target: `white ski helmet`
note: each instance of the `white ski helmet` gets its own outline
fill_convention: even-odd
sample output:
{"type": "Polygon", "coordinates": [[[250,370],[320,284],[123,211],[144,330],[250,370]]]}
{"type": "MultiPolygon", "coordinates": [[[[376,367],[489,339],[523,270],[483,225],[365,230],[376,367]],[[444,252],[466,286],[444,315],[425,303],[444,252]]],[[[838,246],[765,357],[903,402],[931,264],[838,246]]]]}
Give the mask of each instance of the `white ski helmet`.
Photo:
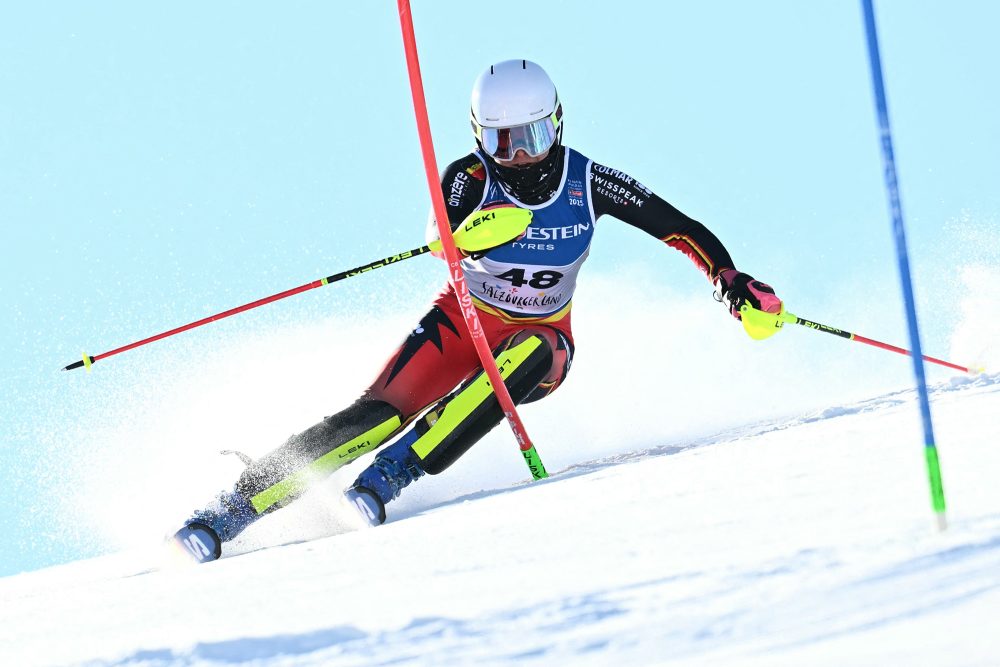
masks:
{"type": "Polygon", "coordinates": [[[482,149],[496,160],[504,161],[512,159],[518,150],[524,150],[531,158],[542,155],[561,139],[561,127],[562,109],[555,86],[544,70],[538,65],[528,60],[509,60],[494,65],[481,74],[474,84],[471,99],[471,122],[473,131],[482,149]]]}

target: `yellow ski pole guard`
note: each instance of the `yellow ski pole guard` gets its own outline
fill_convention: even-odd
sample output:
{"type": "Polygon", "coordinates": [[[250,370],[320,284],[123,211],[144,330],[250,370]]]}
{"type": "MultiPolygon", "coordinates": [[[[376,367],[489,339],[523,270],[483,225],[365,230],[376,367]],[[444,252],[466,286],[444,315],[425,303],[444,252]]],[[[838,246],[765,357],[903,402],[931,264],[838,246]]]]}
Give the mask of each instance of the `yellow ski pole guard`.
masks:
{"type": "MultiPolygon", "coordinates": [[[[509,206],[473,212],[469,215],[453,233],[456,246],[465,253],[480,252],[513,241],[525,233],[532,220],[533,214],[530,210],[509,206]]],[[[430,243],[431,251],[441,251],[441,240],[430,243]]]]}
{"type": "Polygon", "coordinates": [[[762,340],[768,338],[778,332],[786,321],[795,322],[795,317],[787,314],[783,304],[779,313],[770,313],[756,309],[745,303],[740,309],[742,324],[748,335],[755,340],[762,340]]]}

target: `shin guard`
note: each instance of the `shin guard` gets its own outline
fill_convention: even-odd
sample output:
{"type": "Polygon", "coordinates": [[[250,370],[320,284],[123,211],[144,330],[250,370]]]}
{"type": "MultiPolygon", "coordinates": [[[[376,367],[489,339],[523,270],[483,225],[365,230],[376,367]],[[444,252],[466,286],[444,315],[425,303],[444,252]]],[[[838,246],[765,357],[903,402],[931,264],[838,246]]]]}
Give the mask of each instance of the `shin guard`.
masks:
{"type": "MultiPolygon", "coordinates": [[[[421,436],[411,445],[422,469],[429,474],[438,474],[447,468],[503,419],[502,409],[493,393],[488,376],[482,371],[419,420],[415,427],[421,436]]],[[[532,335],[497,355],[496,361],[499,371],[515,404],[522,402],[538,385],[550,371],[554,354],[543,336],[532,335]]]]}
{"type": "Polygon", "coordinates": [[[403,422],[400,412],[385,402],[362,398],[345,410],[294,436],[278,449],[248,466],[236,485],[236,491],[247,499],[258,515],[284,506],[300,496],[315,481],[326,477],[342,466],[376,448],[399,429],[403,422]]]}

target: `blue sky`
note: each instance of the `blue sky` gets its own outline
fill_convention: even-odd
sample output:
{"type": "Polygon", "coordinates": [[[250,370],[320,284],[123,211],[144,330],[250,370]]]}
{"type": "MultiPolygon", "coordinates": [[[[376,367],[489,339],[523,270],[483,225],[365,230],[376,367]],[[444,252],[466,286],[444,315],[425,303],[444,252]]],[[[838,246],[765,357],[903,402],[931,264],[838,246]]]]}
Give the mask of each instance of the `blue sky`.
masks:
{"type": "MultiPolygon", "coordinates": [[[[66,544],[51,526],[55,508],[47,499],[65,471],[86,464],[86,454],[71,446],[111,409],[111,396],[157,394],[148,369],[163,370],[208,341],[312,319],[336,309],[374,320],[397,309],[418,313],[445,272],[429,258],[284,302],[198,334],[109,360],[89,374],[57,372],[84,350],[91,354],[421,243],[428,203],[394,2],[220,3],[131,4],[23,3],[4,9],[0,33],[0,226],[5,239],[0,284],[3,401],[0,407],[0,478],[6,491],[1,524],[14,534],[0,560],[0,575],[101,551],[100,545],[66,544]]],[[[855,2],[718,2],[697,3],[511,2],[486,14],[463,2],[414,2],[414,18],[439,166],[469,151],[468,100],[472,81],[489,63],[513,57],[532,58],[548,70],[559,89],[566,113],[565,142],[598,161],[626,171],[718,233],[741,268],[773,284],[794,313],[905,345],[860,8],[855,2]]],[[[928,354],[945,355],[957,306],[956,266],[997,265],[1000,159],[995,27],[1000,20],[996,2],[877,1],[876,5],[902,194],[928,354]]],[[[614,222],[605,225],[585,273],[615,275],[639,266],[653,272],[654,284],[708,298],[710,290],[683,257],[614,222]]],[[[178,364],[175,372],[191,375],[199,369],[178,364]]]]}

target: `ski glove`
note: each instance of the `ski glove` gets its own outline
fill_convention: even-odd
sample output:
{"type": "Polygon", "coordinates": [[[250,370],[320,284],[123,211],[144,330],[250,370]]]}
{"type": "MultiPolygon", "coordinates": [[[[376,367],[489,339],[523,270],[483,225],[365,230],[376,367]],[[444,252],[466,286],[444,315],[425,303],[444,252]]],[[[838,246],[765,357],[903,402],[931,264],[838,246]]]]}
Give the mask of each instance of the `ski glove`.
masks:
{"type": "Polygon", "coordinates": [[[755,309],[777,314],[781,312],[782,302],[775,294],[772,287],[755,279],[751,276],[733,269],[726,269],[721,271],[715,281],[716,290],[715,295],[716,299],[726,305],[733,317],[741,319],[740,309],[745,302],[755,309]]]}

